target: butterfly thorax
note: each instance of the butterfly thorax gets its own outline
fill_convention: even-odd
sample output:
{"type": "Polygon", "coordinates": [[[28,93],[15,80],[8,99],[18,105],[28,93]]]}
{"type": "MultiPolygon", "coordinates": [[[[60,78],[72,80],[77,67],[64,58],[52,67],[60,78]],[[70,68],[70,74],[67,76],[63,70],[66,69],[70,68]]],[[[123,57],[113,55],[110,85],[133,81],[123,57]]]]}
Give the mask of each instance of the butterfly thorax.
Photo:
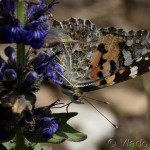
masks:
{"type": "Polygon", "coordinates": [[[61,89],[63,93],[69,97],[72,102],[78,104],[82,104],[83,102],[82,101],[82,97],[83,91],[80,89],[75,87],[69,86],[61,86],[61,89]]]}

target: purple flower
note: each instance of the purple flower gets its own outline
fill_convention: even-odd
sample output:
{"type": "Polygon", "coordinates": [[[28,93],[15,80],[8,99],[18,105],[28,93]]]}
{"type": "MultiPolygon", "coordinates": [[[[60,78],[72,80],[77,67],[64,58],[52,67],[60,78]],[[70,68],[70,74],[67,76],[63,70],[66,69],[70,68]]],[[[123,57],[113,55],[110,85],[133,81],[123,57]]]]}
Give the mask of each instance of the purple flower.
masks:
{"type": "Polygon", "coordinates": [[[8,58],[9,65],[10,64],[14,65],[13,64],[15,65],[16,63],[16,53],[13,47],[8,46],[7,48],[6,46],[4,53],[5,51],[5,54],[8,58]]]}
{"type": "Polygon", "coordinates": [[[12,69],[6,69],[4,72],[4,76],[7,81],[15,81],[17,78],[17,73],[12,69]]]}
{"type": "Polygon", "coordinates": [[[26,36],[25,37],[25,44],[29,45],[34,49],[38,49],[42,47],[44,43],[44,39],[48,33],[49,27],[49,22],[48,20],[49,18],[46,13],[47,12],[51,10],[53,5],[56,4],[55,0],[54,0],[48,5],[45,4],[45,0],[40,0],[40,4],[38,5],[29,5],[27,13],[25,28],[28,32],[26,36]]]}
{"type": "Polygon", "coordinates": [[[1,11],[1,15],[3,18],[2,20],[1,18],[0,31],[0,35],[1,39],[0,42],[3,42],[1,43],[5,42],[10,43],[14,42],[12,38],[12,37],[9,36],[12,34],[8,31],[12,30],[10,28],[14,25],[11,25],[13,19],[15,19],[15,15],[16,3],[14,0],[2,0],[0,1],[1,11]]]}
{"type": "Polygon", "coordinates": [[[34,67],[34,70],[39,74],[43,74],[45,80],[49,80],[49,79],[58,84],[62,84],[62,76],[64,75],[62,70],[60,66],[57,62],[56,59],[55,61],[57,55],[61,53],[59,52],[58,52],[55,54],[51,54],[50,51],[46,50],[44,50],[38,54],[31,62],[31,63],[34,67]]]}
{"type": "Polygon", "coordinates": [[[15,51],[13,47],[8,46],[8,47],[5,48],[5,53],[8,58],[8,62],[6,62],[1,56],[0,59],[0,80],[1,82],[4,78],[4,76],[7,81],[8,79],[8,82],[13,81],[15,81],[17,78],[17,74],[15,70],[13,69],[15,69],[16,59],[16,55],[15,51]]]}
{"type": "Polygon", "coordinates": [[[5,42],[11,43],[15,43],[19,44],[19,43],[23,42],[25,36],[27,32],[26,30],[21,27],[20,22],[18,19],[16,19],[10,22],[2,28],[2,33],[3,33],[2,37],[5,42]]]}
{"type": "Polygon", "coordinates": [[[40,0],[39,2],[41,3],[38,5],[28,5],[27,15],[27,19],[31,21],[39,19],[40,17],[44,15],[45,12],[43,11],[46,9],[47,5],[45,4],[45,0],[40,0]]]}
{"type": "Polygon", "coordinates": [[[53,0],[50,4],[46,5],[45,0],[39,0],[39,5],[27,4],[27,9],[25,17],[25,26],[21,26],[20,22],[17,18],[16,13],[16,1],[14,0],[1,0],[0,2],[1,10],[1,14],[3,18],[2,20],[1,18],[0,33],[0,38],[1,36],[0,42],[5,43],[18,43],[16,44],[23,43],[29,45],[34,49],[38,49],[42,47],[44,43],[44,39],[48,33],[49,27],[50,27],[48,19],[49,19],[48,15],[46,14],[50,11],[51,11],[53,5],[57,3],[55,0],[53,0]]]}
{"type": "Polygon", "coordinates": [[[46,106],[38,108],[32,109],[32,111],[28,112],[24,115],[24,119],[25,123],[23,129],[24,127],[24,135],[29,139],[37,135],[42,137],[43,138],[48,139],[52,137],[57,131],[59,128],[61,120],[57,118],[52,117],[52,114],[50,110],[52,107],[58,104],[59,104],[59,100],[56,101],[48,106],[46,106]]]}
{"type": "Polygon", "coordinates": [[[11,18],[15,16],[16,2],[13,0],[1,0],[0,3],[2,6],[2,16],[7,20],[13,19],[11,18]]]}
{"type": "Polygon", "coordinates": [[[55,61],[56,57],[60,52],[58,52],[55,54],[50,54],[52,53],[48,50],[44,50],[39,53],[35,58],[30,59],[29,53],[26,54],[26,62],[25,66],[23,66],[17,69],[16,62],[16,53],[13,47],[8,46],[8,47],[5,48],[5,54],[8,58],[6,62],[1,56],[0,59],[0,78],[1,86],[5,89],[12,91],[25,92],[35,92],[40,89],[39,88],[39,87],[42,81],[46,80],[51,80],[56,83],[58,84],[62,84],[62,76],[64,75],[62,70],[60,66],[56,60],[55,61]]]}
{"type": "Polygon", "coordinates": [[[53,1],[49,4],[48,3],[48,8],[49,12],[51,12],[53,5],[60,3],[55,0],[51,0],[53,1]]]}
{"type": "Polygon", "coordinates": [[[41,65],[44,61],[48,59],[51,54],[49,50],[44,50],[40,52],[36,57],[31,60],[31,64],[35,67],[33,68],[36,68],[41,65]],[[50,53],[50,54],[49,55],[49,53],[50,53]]]}
{"type": "Polygon", "coordinates": [[[27,73],[25,77],[24,81],[30,84],[32,84],[36,82],[39,78],[38,74],[34,71],[31,71],[27,73]]]}
{"type": "Polygon", "coordinates": [[[34,92],[38,90],[41,82],[42,81],[40,76],[37,72],[24,69],[27,67],[23,66],[21,68],[17,69],[16,64],[16,53],[13,47],[8,46],[8,47],[5,48],[5,54],[8,58],[7,63],[1,56],[0,59],[0,80],[1,84],[5,90],[6,89],[12,91],[24,92],[24,93],[28,91],[32,91],[34,92]]]}
{"type": "Polygon", "coordinates": [[[27,33],[25,39],[25,44],[30,45],[32,48],[37,49],[41,48],[43,46],[44,42],[44,38],[46,37],[47,33],[47,31],[41,28],[41,27],[38,22],[33,22],[27,29],[28,32],[27,33]]]}
{"type": "Polygon", "coordinates": [[[27,18],[27,20],[25,21],[30,22],[36,20],[37,20],[41,17],[44,16],[47,11],[50,12],[51,12],[53,5],[57,4],[58,2],[55,1],[57,0],[52,0],[52,2],[47,5],[45,2],[45,0],[39,0],[40,4],[38,5],[28,5],[27,18]]]}
{"type": "Polygon", "coordinates": [[[16,63],[16,53],[14,48],[10,46],[7,46],[4,50],[5,55],[9,58],[8,59],[7,61],[9,62],[7,62],[1,58],[0,62],[1,61],[2,62],[4,70],[6,67],[12,66],[10,67],[14,67],[14,66],[16,63]]]}
{"type": "Polygon", "coordinates": [[[56,132],[59,128],[59,119],[53,118],[54,117],[48,118],[50,117],[44,117],[46,118],[38,119],[36,121],[36,125],[40,127],[43,127],[43,131],[42,129],[41,135],[42,137],[48,139],[52,137],[56,132]]]}
{"type": "Polygon", "coordinates": [[[8,67],[8,65],[6,61],[0,56],[0,70],[2,71],[8,67]]]}
{"type": "Polygon", "coordinates": [[[45,76],[45,78],[46,80],[51,79],[52,79],[52,81],[58,84],[62,84],[62,80],[61,79],[63,75],[63,73],[59,65],[57,64],[59,63],[54,62],[53,63],[48,65],[43,72],[45,76]]]}

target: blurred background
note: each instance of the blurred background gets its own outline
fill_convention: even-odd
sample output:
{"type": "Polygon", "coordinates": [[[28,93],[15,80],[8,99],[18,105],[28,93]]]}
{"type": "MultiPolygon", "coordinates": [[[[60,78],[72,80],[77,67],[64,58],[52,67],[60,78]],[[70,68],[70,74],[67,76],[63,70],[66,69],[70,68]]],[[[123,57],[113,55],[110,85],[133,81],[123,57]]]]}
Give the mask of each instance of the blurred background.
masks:
{"type": "MultiPolygon", "coordinates": [[[[84,141],[79,143],[67,142],[67,141],[62,144],[52,145],[54,150],[61,150],[59,149],[68,150],[144,150],[150,150],[150,137],[148,115],[148,102],[147,97],[144,91],[140,76],[138,78],[121,83],[116,85],[92,92],[86,93],[87,96],[92,97],[99,100],[105,101],[109,101],[110,105],[105,106],[99,103],[91,102],[111,121],[120,128],[116,129],[94,109],[89,104],[82,105],[78,105],[74,104],[69,107],[69,111],[75,111],[80,112],[78,116],[70,120],[69,123],[81,131],[88,135],[88,139],[84,141]]],[[[122,28],[127,31],[131,30],[150,29],[150,21],[149,17],[150,11],[150,0],[82,0],[61,0],[59,4],[54,6],[54,10],[53,14],[55,19],[61,21],[67,19],[71,17],[82,18],[91,20],[97,27],[101,27],[112,26],[118,28],[122,28]]],[[[38,106],[50,104],[50,99],[53,101],[59,98],[63,100],[68,98],[59,91],[60,90],[53,85],[50,86],[48,85],[43,87],[41,91],[37,93],[39,101],[38,106]]],[[[150,73],[146,73],[143,77],[145,81],[145,85],[148,91],[150,91],[150,83],[149,76],[150,78],[150,73]]]]}

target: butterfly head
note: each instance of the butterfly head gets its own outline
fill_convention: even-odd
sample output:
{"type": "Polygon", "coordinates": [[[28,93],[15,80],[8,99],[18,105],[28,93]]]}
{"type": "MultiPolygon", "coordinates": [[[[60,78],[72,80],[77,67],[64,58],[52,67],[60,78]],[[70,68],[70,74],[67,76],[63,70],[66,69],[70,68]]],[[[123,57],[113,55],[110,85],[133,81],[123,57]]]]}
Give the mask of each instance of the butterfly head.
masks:
{"type": "Polygon", "coordinates": [[[61,87],[62,92],[66,95],[68,96],[72,103],[81,104],[83,104],[82,99],[82,91],[78,88],[71,87],[65,86],[66,87],[61,87]]]}

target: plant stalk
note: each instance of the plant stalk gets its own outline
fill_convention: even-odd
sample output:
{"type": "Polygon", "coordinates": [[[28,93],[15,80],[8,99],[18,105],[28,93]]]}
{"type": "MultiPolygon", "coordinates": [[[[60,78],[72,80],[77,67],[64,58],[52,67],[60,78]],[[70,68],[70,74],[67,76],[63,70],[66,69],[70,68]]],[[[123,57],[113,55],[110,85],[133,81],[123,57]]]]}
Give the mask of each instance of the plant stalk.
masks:
{"type": "Polygon", "coordinates": [[[144,79],[145,78],[141,77],[141,81],[144,92],[147,98],[147,106],[148,118],[149,123],[150,121],[150,95],[147,89],[145,84],[144,79]]]}
{"type": "Polygon", "coordinates": [[[22,133],[20,132],[19,131],[16,135],[15,139],[16,143],[15,150],[25,150],[25,139],[22,133]]]}
{"type": "MultiPolygon", "coordinates": [[[[18,44],[17,45],[17,68],[18,68],[24,65],[25,61],[25,45],[22,43],[18,44]]],[[[24,2],[17,2],[17,17],[20,21],[22,26],[24,26],[25,22],[25,11],[24,2]]]]}
{"type": "MultiPolygon", "coordinates": [[[[18,69],[24,65],[25,61],[25,45],[22,43],[18,44],[17,45],[17,67],[18,69]]],[[[18,0],[16,3],[17,13],[17,17],[20,21],[21,22],[21,26],[23,27],[25,22],[25,12],[24,1],[20,1],[18,0]]],[[[25,139],[21,131],[21,129],[18,129],[18,131],[15,138],[16,146],[15,145],[15,150],[25,150],[25,139]]]]}

